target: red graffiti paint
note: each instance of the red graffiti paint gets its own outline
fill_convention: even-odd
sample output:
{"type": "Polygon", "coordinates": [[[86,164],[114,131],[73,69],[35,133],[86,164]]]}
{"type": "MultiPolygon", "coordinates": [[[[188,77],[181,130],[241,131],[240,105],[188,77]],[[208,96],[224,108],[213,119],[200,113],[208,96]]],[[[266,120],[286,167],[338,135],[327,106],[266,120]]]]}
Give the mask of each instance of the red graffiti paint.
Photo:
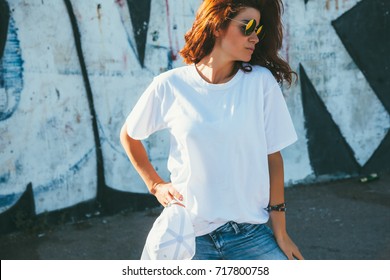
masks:
{"type": "MultiPolygon", "coordinates": [[[[172,29],[170,21],[169,0],[165,0],[166,4],[167,21],[167,25],[169,41],[170,51],[170,57],[172,61],[175,61],[177,59],[177,55],[179,48],[178,39],[176,34],[176,39],[175,41],[176,45],[176,49],[174,50],[173,46],[172,33],[172,29]]],[[[175,29],[175,26],[174,27],[175,29]]]]}
{"type": "Polygon", "coordinates": [[[125,52],[123,55],[123,60],[124,68],[127,69],[128,61],[127,55],[125,52]]]}
{"type": "MultiPolygon", "coordinates": [[[[335,2],[335,7],[337,11],[339,8],[339,0],[332,0],[334,1],[330,0],[327,0],[326,3],[326,9],[329,10],[330,8],[331,2],[335,2]]],[[[344,1],[345,3],[345,0],[344,1]]]]}
{"type": "Polygon", "coordinates": [[[124,8],[125,2],[124,4],[124,0],[115,0],[115,2],[118,6],[122,8],[123,6],[124,8]]]}

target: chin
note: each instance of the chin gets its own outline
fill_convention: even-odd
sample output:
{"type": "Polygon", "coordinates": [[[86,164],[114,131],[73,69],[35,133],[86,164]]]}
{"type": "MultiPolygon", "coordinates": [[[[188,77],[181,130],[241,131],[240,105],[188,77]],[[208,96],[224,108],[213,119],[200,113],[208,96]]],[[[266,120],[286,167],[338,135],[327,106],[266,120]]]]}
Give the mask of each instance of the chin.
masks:
{"type": "Polygon", "coordinates": [[[252,55],[244,55],[241,57],[237,57],[235,61],[237,61],[247,63],[251,61],[252,57],[252,55]]]}

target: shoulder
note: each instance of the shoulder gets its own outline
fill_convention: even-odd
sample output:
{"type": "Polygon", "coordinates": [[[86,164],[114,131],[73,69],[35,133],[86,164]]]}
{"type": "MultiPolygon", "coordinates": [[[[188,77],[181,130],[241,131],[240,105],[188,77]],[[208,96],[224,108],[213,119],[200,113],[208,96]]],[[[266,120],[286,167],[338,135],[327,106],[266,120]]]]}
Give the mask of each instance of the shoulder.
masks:
{"type": "Polygon", "coordinates": [[[162,100],[166,100],[172,98],[176,90],[181,87],[181,86],[185,81],[189,71],[188,66],[183,66],[181,67],[175,68],[162,73],[154,77],[152,82],[149,86],[149,89],[154,95],[162,100]]]}
{"type": "Polygon", "coordinates": [[[166,83],[178,79],[182,79],[188,75],[189,70],[189,66],[187,64],[186,66],[176,67],[178,68],[171,69],[156,76],[154,79],[160,83],[166,83]]]}
{"type": "Polygon", "coordinates": [[[245,73],[248,74],[248,78],[253,80],[253,81],[257,83],[261,83],[262,87],[264,90],[266,92],[279,84],[277,82],[271,71],[267,68],[262,66],[256,65],[251,65],[253,71],[245,73]]]}
{"type": "Polygon", "coordinates": [[[275,80],[275,79],[271,72],[268,68],[262,66],[256,65],[251,65],[252,69],[252,71],[253,75],[259,78],[266,79],[275,80]]]}

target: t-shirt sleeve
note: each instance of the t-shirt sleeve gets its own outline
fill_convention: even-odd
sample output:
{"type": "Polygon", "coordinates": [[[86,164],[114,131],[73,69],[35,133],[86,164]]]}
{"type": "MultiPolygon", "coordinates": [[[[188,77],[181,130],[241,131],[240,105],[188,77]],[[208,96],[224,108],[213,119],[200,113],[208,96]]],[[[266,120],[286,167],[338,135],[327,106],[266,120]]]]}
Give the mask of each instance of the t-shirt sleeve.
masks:
{"type": "Polygon", "coordinates": [[[279,86],[275,80],[275,84],[265,93],[264,100],[264,116],[265,130],[267,145],[267,153],[271,154],[279,151],[295,142],[297,139],[297,135],[282,92],[279,86]]]}
{"type": "Polygon", "coordinates": [[[141,140],[145,139],[155,132],[163,129],[167,127],[164,121],[162,109],[163,103],[163,88],[155,78],[149,86],[143,93],[130,113],[126,120],[127,127],[127,131],[128,135],[134,139],[141,140]]]}

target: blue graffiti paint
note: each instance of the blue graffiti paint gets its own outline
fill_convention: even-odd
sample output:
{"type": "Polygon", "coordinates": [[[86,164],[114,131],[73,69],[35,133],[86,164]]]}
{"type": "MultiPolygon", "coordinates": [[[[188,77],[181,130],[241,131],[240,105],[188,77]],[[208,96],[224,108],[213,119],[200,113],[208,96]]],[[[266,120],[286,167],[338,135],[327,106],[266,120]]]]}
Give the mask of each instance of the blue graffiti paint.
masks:
{"type": "Polygon", "coordinates": [[[173,69],[173,63],[174,59],[173,54],[171,50],[168,50],[167,55],[168,61],[167,70],[173,69]]]}
{"type": "Polygon", "coordinates": [[[23,174],[24,171],[23,166],[23,165],[19,159],[18,158],[15,162],[15,167],[16,175],[20,175],[23,174]]]}
{"type": "Polygon", "coordinates": [[[23,62],[21,54],[20,43],[17,36],[17,30],[13,18],[10,18],[6,43],[3,56],[0,60],[0,121],[7,119],[15,112],[18,106],[23,86],[23,62]]]}
{"type": "Polygon", "coordinates": [[[23,194],[24,193],[10,193],[12,194],[0,195],[0,213],[5,211],[15,204],[20,198],[23,194]]]}
{"type": "Polygon", "coordinates": [[[78,161],[72,166],[63,174],[59,175],[58,177],[47,183],[43,185],[38,186],[34,189],[34,193],[43,193],[62,187],[61,185],[70,177],[71,177],[81,170],[81,169],[88,161],[93,154],[96,148],[92,148],[78,161]]]}
{"type": "MultiPolygon", "coordinates": [[[[127,29],[125,27],[125,29],[127,36],[127,41],[130,47],[134,54],[137,54],[136,48],[132,42],[130,34],[129,34],[127,29]]],[[[121,15],[121,21],[124,26],[126,25],[126,24],[123,18],[122,17],[121,15]]]]}
{"type": "Polygon", "coordinates": [[[7,173],[0,175],[0,184],[3,183],[7,183],[9,181],[10,177],[10,172],[7,172],[7,173]]]}
{"type": "Polygon", "coordinates": [[[97,121],[100,133],[100,141],[102,144],[103,145],[105,143],[113,150],[124,157],[124,158],[128,158],[126,154],[123,149],[119,149],[117,144],[116,144],[109,140],[109,138],[106,134],[103,126],[99,119],[97,119],[97,121]]]}
{"type": "MultiPolygon", "coordinates": [[[[63,187],[63,183],[80,171],[82,167],[86,164],[93,154],[94,154],[95,148],[92,148],[63,174],[54,179],[48,183],[38,186],[34,190],[34,194],[41,193],[46,193],[53,190],[63,187]]],[[[10,193],[12,194],[0,195],[0,213],[5,211],[17,203],[20,198],[24,193],[10,193]]],[[[4,180],[9,180],[9,175],[5,174],[0,175],[0,184],[4,180]]]]}

